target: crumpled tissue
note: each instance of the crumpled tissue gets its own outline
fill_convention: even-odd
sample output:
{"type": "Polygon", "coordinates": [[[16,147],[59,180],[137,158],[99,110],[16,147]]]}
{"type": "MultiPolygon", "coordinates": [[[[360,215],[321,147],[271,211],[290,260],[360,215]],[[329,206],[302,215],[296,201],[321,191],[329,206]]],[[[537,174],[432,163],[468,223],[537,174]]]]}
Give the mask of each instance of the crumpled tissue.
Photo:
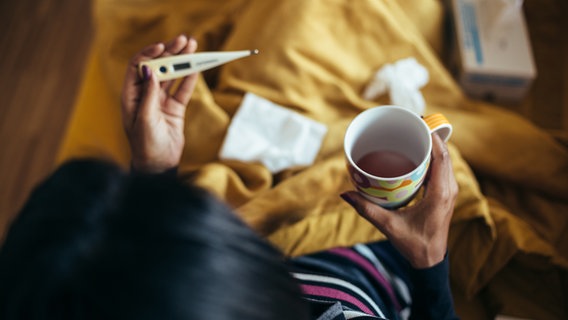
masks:
{"type": "Polygon", "coordinates": [[[327,130],[326,126],[289,109],[283,107],[251,93],[247,93],[230,124],[219,154],[220,159],[235,160],[246,162],[260,162],[272,173],[277,173],[288,168],[312,165],[319,151],[327,130]]]}
{"type": "Polygon", "coordinates": [[[407,108],[417,114],[423,115],[425,107],[425,102],[420,89],[428,83],[429,79],[429,74],[426,68],[421,65],[413,58],[404,58],[392,64],[387,64],[377,71],[363,93],[363,99],[372,100],[389,91],[390,99],[392,104],[407,108]]]}

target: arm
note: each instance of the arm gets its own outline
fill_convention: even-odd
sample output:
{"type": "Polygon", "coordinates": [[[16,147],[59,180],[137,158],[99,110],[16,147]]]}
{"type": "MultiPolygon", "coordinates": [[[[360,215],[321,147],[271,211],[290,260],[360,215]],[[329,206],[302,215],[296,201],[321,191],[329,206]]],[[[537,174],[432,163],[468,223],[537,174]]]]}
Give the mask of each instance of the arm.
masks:
{"type": "Polygon", "coordinates": [[[178,166],[182,154],[185,141],[184,133],[185,111],[194,89],[197,78],[197,74],[190,75],[182,79],[178,87],[174,89],[174,80],[160,83],[150,69],[144,68],[142,78],[138,73],[138,64],[143,61],[170,55],[192,53],[197,50],[197,42],[182,35],[177,37],[166,44],[160,43],[148,46],[134,56],[128,66],[122,91],[121,103],[123,123],[131,149],[132,159],[132,170],[150,173],[162,173],[173,170],[178,166]]]}
{"type": "Polygon", "coordinates": [[[434,266],[424,269],[414,269],[410,270],[410,279],[413,285],[411,315],[410,319],[458,319],[455,314],[448,275],[449,264],[447,254],[443,261],[434,266]]]}
{"type": "Polygon", "coordinates": [[[438,136],[434,133],[433,140],[432,161],[428,179],[425,183],[425,191],[424,198],[414,206],[405,208],[395,211],[390,211],[372,203],[353,191],[340,195],[356,209],[359,214],[370,222],[386,235],[396,249],[406,258],[413,268],[410,275],[414,286],[413,299],[412,317],[424,319],[440,319],[455,318],[453,303],[449,286],[447,253],[447,241],[450,223],[458,190],[457,183],[453,174],[450,157],[446,146],[438,136]]]}

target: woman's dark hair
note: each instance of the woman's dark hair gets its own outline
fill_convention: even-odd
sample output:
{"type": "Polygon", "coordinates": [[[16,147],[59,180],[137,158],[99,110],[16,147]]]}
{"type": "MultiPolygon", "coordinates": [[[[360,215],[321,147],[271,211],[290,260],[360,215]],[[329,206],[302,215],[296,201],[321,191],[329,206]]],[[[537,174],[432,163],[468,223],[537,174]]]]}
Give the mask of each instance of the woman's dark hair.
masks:
{"type": "Polygon", "coordinates": [[[174,178],[161,175],[126,174],[112,164],[86,160],[66,163],[35,190],[11,227],[0,252],[0,319],[304,319],[307,310],[300,296],[299,288],[289,274],[278,251],[248,228],[230,209],[203,189],[183,184],[174,178]]]}

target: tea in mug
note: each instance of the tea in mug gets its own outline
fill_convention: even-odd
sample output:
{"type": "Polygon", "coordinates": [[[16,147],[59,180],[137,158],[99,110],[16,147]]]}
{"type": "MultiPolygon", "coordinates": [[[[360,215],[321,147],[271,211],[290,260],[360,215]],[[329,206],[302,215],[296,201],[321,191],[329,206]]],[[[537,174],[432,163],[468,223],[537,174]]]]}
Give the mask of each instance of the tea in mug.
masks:
{"type": "Polygon", "coordinates": [[[404,155],[395,151],[385,150],[380,150],[378,151],[373,151],[366,154],[357,161],[356,164],[360,169],[371,175],[386,178],[392,178],[404,175],[415,169],[417,165],[404,155]]]}

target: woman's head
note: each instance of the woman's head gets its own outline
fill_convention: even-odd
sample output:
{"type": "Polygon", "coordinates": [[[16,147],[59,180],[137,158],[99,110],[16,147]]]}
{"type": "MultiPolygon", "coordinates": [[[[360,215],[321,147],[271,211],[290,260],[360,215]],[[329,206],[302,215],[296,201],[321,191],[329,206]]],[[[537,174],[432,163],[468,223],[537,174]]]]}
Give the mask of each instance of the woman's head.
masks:
{"type": "Polygon", "coordinates": [[[0,253],[0,317],[4,319],[35,318],[49,319],[53,318],[72,319],[95,318],[116,319],[276,319],[301,318],[306,311],[297,286],[288,273],[278,252],[240,221],[226,206],[202,189],[184,185],[175,179],[157,175],[127,175],[113,165],[94,161],[76,161],[64,165],[34,191],[20,214],[12,225],[0,253]]]}

